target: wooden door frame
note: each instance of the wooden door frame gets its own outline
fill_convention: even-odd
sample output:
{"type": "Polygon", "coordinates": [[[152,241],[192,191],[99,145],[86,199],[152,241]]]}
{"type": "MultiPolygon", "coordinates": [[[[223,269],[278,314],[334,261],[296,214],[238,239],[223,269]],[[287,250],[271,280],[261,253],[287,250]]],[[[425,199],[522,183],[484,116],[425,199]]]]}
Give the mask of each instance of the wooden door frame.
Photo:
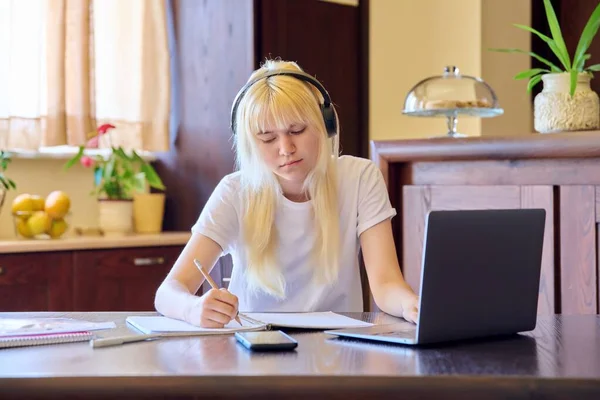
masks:
{"type": "Polygon", "coordinates": [[[369,42],[369,16],[370,0],[359,0],[359,12],[360,58],[360,72],[361,80],[359,88],[359,95],[361,100],[360,115],[360,131],[364,134],[361,136],[360,151],[360,157],[369,158],[369,105],[370,101],[369,90],[369,69],[370,60],[369,53],[370,49],[369,42]]]}

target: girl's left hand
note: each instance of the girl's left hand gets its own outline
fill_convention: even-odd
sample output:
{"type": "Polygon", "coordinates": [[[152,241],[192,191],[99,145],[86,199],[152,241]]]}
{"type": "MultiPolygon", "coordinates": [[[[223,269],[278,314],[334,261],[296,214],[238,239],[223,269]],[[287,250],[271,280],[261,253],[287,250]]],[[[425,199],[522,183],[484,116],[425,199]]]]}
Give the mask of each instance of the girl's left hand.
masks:
{"type": "Polygon", "coordinates": [[[408,321],[417,324],[418,314],[419,300],[418,296],[412,294],[406,298],[402,301],[402,305],[403,311],[402,317],[408,321]]]}

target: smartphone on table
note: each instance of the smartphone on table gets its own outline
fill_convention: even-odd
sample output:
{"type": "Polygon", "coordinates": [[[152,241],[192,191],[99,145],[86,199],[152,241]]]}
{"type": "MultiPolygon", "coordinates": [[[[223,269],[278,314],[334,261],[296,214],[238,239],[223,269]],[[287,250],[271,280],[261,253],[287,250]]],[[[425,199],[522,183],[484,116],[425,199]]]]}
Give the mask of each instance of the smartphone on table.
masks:
{"type": "Polygon", "coordinates": [[[282,350],[293,350],[298,346],[298,342],[287,334],[279,330],[274,331],[248,332],[236,332],[235,334],[236,340],[248,349],[257,351],[282,350]]]}

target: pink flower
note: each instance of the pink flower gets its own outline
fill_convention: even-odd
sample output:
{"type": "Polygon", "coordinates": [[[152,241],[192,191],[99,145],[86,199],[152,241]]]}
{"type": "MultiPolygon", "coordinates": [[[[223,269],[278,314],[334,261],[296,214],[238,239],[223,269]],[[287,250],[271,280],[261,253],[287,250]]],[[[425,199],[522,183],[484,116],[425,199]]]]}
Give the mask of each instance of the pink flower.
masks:
{"type": "Polygon", "coordinates": [[[88,156],[82,156],[80,160],[81,165],[87,168],[93,166],[94,162],[92,158],[88,156]]]}
{"type": "Polygon", "coordinates": [[[99,144],[99,136],[96,136],[88,140],[87,144],[86,142],[86,147],[89,148],[98,148],[99,144]]]}
{"type": "Polygon", "coordinates": [[[103,124],[97,128],[98,135],[100,136],[106,134],[109,129],[112,129],[117,128],[114,125],[110,124],[103,124]]]}

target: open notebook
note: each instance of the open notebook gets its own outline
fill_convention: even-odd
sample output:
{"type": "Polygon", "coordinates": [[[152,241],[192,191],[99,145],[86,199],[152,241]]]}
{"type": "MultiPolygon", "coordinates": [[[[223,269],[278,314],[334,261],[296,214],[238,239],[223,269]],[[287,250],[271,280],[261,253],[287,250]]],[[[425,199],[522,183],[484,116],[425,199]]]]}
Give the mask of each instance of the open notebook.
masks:
{"type": "Polygon", "coordinates": [[[142,333],[149,334],[159,334],[167,336],[206,335],[232,333],[240,331],[252,331],[269,330],[273,328],[287,328],[325,330],[373,326],[373,324],[355,319],[331,312],[308,312],[304,313],[251,313],[239,314],[243,327],[233,320],[222,329],[208,328],[201,328],[182,321],[162,316],[133,316],[127,317],[127,322],[142,333]]]}

